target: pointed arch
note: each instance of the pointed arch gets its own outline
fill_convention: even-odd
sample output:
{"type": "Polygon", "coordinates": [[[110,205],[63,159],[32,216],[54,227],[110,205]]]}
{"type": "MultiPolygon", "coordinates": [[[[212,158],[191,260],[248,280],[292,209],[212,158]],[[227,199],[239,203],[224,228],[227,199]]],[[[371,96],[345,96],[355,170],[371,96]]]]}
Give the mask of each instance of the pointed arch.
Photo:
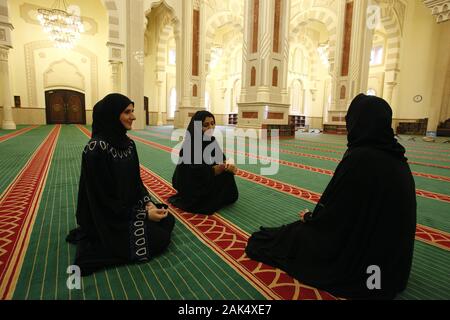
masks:
{"type": "Polygon", "coordinates": [[[329,38],[329,45],[330,49],[329,54],[330,58],[333,59],[335,54],[336,47],[337,29],[337,15],[332,11],[328,9],[320,7],[314,7],[309,10],[300,13],[296,15],[291,19],[290,26],[291,33],[291,38],[297,34],[302,26],[307,22],[313,20],[320,22],[324,24],[328,32],[329,38]]]}

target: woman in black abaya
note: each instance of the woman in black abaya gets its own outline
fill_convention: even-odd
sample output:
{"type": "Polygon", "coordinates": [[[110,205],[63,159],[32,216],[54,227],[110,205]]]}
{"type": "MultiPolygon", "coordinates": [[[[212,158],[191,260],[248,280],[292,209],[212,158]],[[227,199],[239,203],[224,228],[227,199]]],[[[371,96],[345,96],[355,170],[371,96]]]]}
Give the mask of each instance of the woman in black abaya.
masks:
{"type": "Polygon", "coordinates": [[[405,150],[395,139],[391,126],[392,114],[390,106],[381,98],[360,94],[351,103],[346,118],[348,134],[348,149],[313,212],[307,213],[303,212],[299,221],[276,228],[263,228],[252,235],[248,242],[246,253],[250,258],[282,269],[303,283],[325,290],[339,297],[359,299],[391,299],[406,288],[412,263],[416,221],[416,209],[415,184],[407,160],[404,156],[405,150]]]}
{"type": "Polygon", "coordinates": [[[223,207],[235,202],[238,198],[238,192],[234,177],[237,169],[233,164],[227,162],[223,153],[213,135],[212,136],[215,125],[215,118],[209,111],[197,111],[190,121],[182,147],[179,154],[180,159],[172,178],[172,184],[178,193],[170,198],[169,202],[175,206],[189,212],[203,214],[212,214],[223,207]]]}
{"type": "Polygon", "coordinates": [[[67,241],[77,245],[75,264],[79,266],[83,276],[89,275],[98,270],[113,266],[132,263],[144,262],[163,252],[170,242],[171,233],[175,222],[174,217],[168,213],[166,209],[159,209],[160,205],[154,203],[142,182],[140,175],[139,161],[135,143],[126,135],[126,131],[130,130],[135,119],[133,101],[120,94],[110,94],[96,104],[93,111],[93,128],[92,137],[86,146],[82,155],[82,163],[76,216],[79,227],[71,231],[67,237],[67,241]]]}

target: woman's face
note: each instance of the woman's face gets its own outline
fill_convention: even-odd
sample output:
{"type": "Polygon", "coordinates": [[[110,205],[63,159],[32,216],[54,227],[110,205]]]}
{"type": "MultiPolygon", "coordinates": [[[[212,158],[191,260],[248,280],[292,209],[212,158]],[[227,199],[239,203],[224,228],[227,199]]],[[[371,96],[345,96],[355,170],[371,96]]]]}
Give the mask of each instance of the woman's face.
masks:
{"type": "Polygon", "coordinates": [[[126,129],[127,130],[131,130],[133,121],[137,119],[136,118],[134,115],[134,106],[133,104],[129,104],[127,108],[122,112],[120,116],[120,120],[122,124],[126,129]]]}
{"type": "Polygon", "coordinates": [[[204,134],[207,134],[211,136],[213,135],[215,127],[215,122],[213,118],[211,117],[206,117],[202,124],[202,130],[204,134]]]}

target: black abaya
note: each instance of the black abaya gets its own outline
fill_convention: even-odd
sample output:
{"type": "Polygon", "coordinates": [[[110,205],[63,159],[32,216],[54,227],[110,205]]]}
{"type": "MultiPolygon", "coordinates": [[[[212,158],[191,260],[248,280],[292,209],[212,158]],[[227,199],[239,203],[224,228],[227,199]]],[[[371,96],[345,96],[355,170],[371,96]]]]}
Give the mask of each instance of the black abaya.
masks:
{"type": "Polygon", "coordinates": [[[113,135],[109,134],[117,127],[116,133],[122,130],[120,122],[115,122],[115,118],[119,119],[119,114],[130,104],[125,96],[117,95],[104,102],[106,98],[94,107],[94,128],[93,137],[86,146],[83,153],[76,216],[79,227],[71,232],[67,238],[69,242],[77,244],[77,252],[75,262],[81,269],[82,275],[88,275],[97,270],[110,266],[147,261],[164,250],[170,242],[170,236],[174,223],[174,218],[170,215],[158,223],[149,221],[147,217],[146,204],[152,200],[140,177],[139,161],[136,149],[135,143],[125,135],[125,130],[120,134],[113,135]],[[110,121],[103,121],[106,115],[112,113],[110,121]]]}
{"type": "Polygon", "coordinates": [[[238,200],[238,191],[234,177],[232,173],[226,171],[215,176],[214,165],[222,164],[225,160],[223,153],[214,137],[205,138],[200,126],[195,129],[194,122],[197,121],[200,123],[207,117],[215,118],[212,114],[206,111],[200,111],[193,116],[187,130],[187,134],[180,153],[180,161],[175,170],[172,179],[172,184],[178,193],[169,199],[170,203],[177,207],[189,212],[203,214],[212,214],[223,207],[233,203],[238,200]],[[194,149],[194,142],[196,137],[201,137],[199,143],[199,150],[194,149]],[[196,161],[195,157],[196,152],[199,156],[196,161]]]}
{"type": "Polygon", "coordinates": [[[374,97],[361,96],[356,97],[350,108],[347,119],[347,126],[349,130],[349,148],[308,221],[304,223],[300,221],[277,228],[262,228],[250,237],[246,250],[247,255],[251,258],[282,269],[303,283],[325,290],[340,297],[361,299],[378,298],[392,298],[406,288],[412,261],[416,220],[415,184],[407,162],[403,156],[404,150],[395,140],[390,125],[390,107],[374,97]],[[381,289],[369,289],[367,282],[372,273],[370,266],[378,266],[381,273],[381,289]]]}

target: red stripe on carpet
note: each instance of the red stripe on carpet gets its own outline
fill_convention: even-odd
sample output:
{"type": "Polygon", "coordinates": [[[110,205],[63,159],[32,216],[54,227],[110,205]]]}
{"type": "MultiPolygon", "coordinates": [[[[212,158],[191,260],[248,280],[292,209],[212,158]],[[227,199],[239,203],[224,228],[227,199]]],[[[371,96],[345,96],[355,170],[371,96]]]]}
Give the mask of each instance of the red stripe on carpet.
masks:
{"type": "MultiPolygon", "coordinates": [[[[327,292],[302,284],[281,270],[272,267],[249,259],[245,253],[245,249],[249,236],[246,232],[222,218],[217,213],[211,216],[199,215],[184,212],[181,210],[170,205],[171,212],[181,221],[199,238],[259,291],[266,297],[270,299],[303,300],[335,300],[336,298],[327,292]]],[[[141,165],[141,175],[143,182],[152,194],[167,203],[168,198],[176,193],[176,192],[169,183],[148,169],[141,165]]],[[[90,132],[86,128],[79,126],[80,130],[88,136],[90,136],[90,132]]],[[[164,151],[171,151],[172,148],[165,147],[164,151]]],[[[129,136],[134,139],[139,137],[129,136]]],[[[151,144],[152,142],[143,140],[151,144]]]]}
{"type": "MultiPolygon", "coordinates": [[[[279,149],[280,153],[290,154],[296,156],[313,158],[338,163],[342,160],[341,159],[310,154],[302,153],[287,150],[279,149]]],[[[291,162],[285,161],[287,162],[278,162],[281,164],[287,165],[293,167],[314,172],[325,173],[331,175],[335,172],[331,170],[316,168],[304,165],[300,165],[299,163],[291,162]],[[298,164],[300,166],[295,166],[294,164],[298,164]]],[[[411,172],[415,176],[419,176],[424,178],[443,181],[450,182],[450,177],[432,174],[417,172],[411,172]]],[[[169,139],[169,137],[161,134],[151,133],[149,135],[165,139],[169,139]]],[[[418,163],[426,166],[430,166],[434,167],[439,165],[422,163],[418,163]]],[[[263,159],[270,159],[272,158],[266,157],[263,159]]],[[[237,152],[240,154],[244,154],[243,152],[237,152]]],[[[274,149],[269,148],[270,152],[274,149]]],[[[280,144],[281,147],[284,144],[280,144]]],[[[246,152],[245,155],[249,155],[246,152]]],[[[252,158],[256,158],[253,155],[252,158]]],[[[284,161],[283,159],[278,161],[284,161]]],[[[343,153],[338,152],[342,155],[343,153]]],[[[317,149],[316,147],[312,149],[317,149]]]]}
{"type": "Polygon", "coordinates": [[[4,193],[0,203],[0,299],[9,299],[12,297],[21,268],[28,244],[29,239],[34,223],[43,190],[61,126],[58,125],[54,128],[32,156],[22,171],[4,193]]]}
{"type": "MultiPolygon", "coordinates": [[[[309,286],[304,285],[281,270],[272,267],[256,261],[251,260],[245,255],[245,250],[249,235],[221,217],[217,213],[211,216],[199,215],[184,212],[181,210],[170,205],[171,211],[180,220],[190,227],[191,230],[247,280],[251,283],[263,294],[268,298],[274,299],[297,300],[311,299],[318,300],[333,300],[337,298],[328,293],[309,286]]],[[[141,165],[141,174],[143,182],[152,193],[162,200],[167,203],[169,197],[177,193],[170,184],[146,168],[141,165]]]]}
{"type": "Polygon", "coordinates": [[[4,135],[0,137],[0,143],[1,143],[8,140],[12,138],[20,135],[32,130],[33,129],[39,127],[37,126],[30,126],[32,127],[23,128],[12,133],[4,135]]]}
{"type": "MultiPolygon", "coordinates": [[[[266,186],[281,192],[286,193],[301,199],[316,203],[320,200],[321,194],[317,193],[301,188],[272,179],[258,175],[239,169],[237,175],[241,178],[266,186]]],[[[417,224],[418,228],[422,231],[416,235],[416,239],[447,250],[450,250],[450,245],[445,241],[450,240],[450,235],[443,231],[435,230],[434,229],[433,234],[428,234],[429,227],[424,226],[417,224]],[[438,243],[427,241],[434,235],[439,235],[442,239],[446,239],[448,240],[443,240],[438,243]]],[[[441,201],[450,202],[450,197],[442,194],[434,193],[418,189],[417,189],[415,194],[428,198],[441,201]]],[[[174,149],[139,137],[130,135],[135,140],[167,152],[172,152],[174,149]]],[[[325,170],[322,172],[316,171],[316,172],[328,174],[325,170]]],[[[295,165],[302,166],[304,165],[293,163],[295,165]]],[[[281,164],[284,160],[279,160],[281,164]]]]}

